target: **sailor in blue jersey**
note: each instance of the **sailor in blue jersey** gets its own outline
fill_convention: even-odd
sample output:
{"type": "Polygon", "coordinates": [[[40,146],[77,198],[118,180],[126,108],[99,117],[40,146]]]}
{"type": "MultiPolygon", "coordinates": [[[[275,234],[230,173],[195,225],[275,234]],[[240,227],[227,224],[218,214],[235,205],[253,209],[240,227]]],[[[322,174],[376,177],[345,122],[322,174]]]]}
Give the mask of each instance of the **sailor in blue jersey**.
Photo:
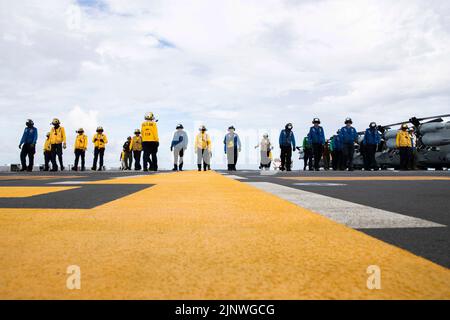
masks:
{"type": "Polygon", "coordinates": [[[348,169],[349,171],[353,171],[353,160],[355,148],[355,144],[358,138],[358,134],[356,130],[352,125],[352,118],[346,118],[345,123],[345,127],[341,128],[339,136],[341,140],[343,153],[343,165],[344,169],[348,169]]]}
{"type": "Polygon", "coordinates": [[[321,123],[319,118],[314,118],[312,122],[313,124],[308,134],[308,139],[312,147],[314,159],[314,170],[319,172],[320,166],[320,161],[322,157],[324,149],[325,140],[325,136],[324,131],[320,124],[321,123]]]}
{"type": "Polygon", "coordinates": [[[378,146],[381,141],[381,136],[377,129],[377,125],[375,122],[371,122],[369,126],[366,130],[364,136],[363,143],[365,148],[364,167],[365,171],[370,171],[371,169],[378,170],[377,162],[375,157],[378,146]]]}
{"type": "Polygon", "coordinates": [[[227,160],[228,168],[229,171],[236,171],[236,166],[239,152],[241,152],[241,142],[239,137],[235,132],[235,127],[233,126],[228,127],[228,132],[225,136],[224,141],[224,151],[227,156],[227,160]]]}
{"type": "Polygon", "coordinates": [[[279,143],[281,151],[281,155],[280,156],[281,160],[281,164],[280,169],[282,171],[286,170],[291,172],[292,158],[292,152],[296,150],[296,143],[294,133],[292,132],[293,126],[290,122],[285,127],[285,129],[281,131],[279,139],[279,143]]]}
{"type": "Polygon", "coordinates": [[[21,161],[21,171],[27,171],[31,172],[33,170],[34,160],[35,148],[38,136],[37,128],[34,127],[34,122],[29,118],[26,123],[26,128],[25,128],[19,145],[19,149],[21,149],[20,157],[21,161]],[[29,161],[28,165],[26,164],[26,160],[27,156],[29,161]]]}

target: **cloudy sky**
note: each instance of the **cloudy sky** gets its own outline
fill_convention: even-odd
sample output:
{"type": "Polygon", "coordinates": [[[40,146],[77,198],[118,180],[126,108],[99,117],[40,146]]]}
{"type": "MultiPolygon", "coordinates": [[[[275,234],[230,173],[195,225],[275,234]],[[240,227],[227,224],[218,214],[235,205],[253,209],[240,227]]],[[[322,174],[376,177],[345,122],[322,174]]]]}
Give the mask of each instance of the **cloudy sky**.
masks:
{"type": "MultiPolygon", "coordinates": [[[[2,138],[0,142],[0,164],[19,163],[18,145],[26,118],[33,118],[40,132],[37,162],[42,163],[41,148],[52,117],[58,117],[67,130],[69,147],[65,153],[66,163],[73,162],[72,147],[76,128],[84,127],[91,137],[97,125],[102,125],[111,142],[107,151],[107,165],[117,167],[121,144],[139,126],[146,111],[153,111],[159,120],[161,140],[160,158],[162,168],[171,166],[169,146],[172,133],[177,123],[183,123],[192,139],[199,125],[206,124],[213,138],[215,167],[224,166],[222,140],[228,126],[234,124],[246,148],[241,158],[244,168],[257,164],[257,154],[254,148],[263,132],[269,132],[275,142],[281,127],[292,121],[298,141],[304,136],[314,116],[320,117],[328,136],[341,126],[345,117],[352,116],[357,129],[364,129],[371,120],[380,123],[398,122],[415,115],[424,116],[450,112],[450,0],[334,0],[253,0],[240,1],[226,0],[160,0],[0,0],[0,98],[2,138]]],[[[189,151],[187,162],[193,162],[193,154],[189,151]]],[[[92,148],[91,144],[88,158],[90,163],[92,148]]]]}

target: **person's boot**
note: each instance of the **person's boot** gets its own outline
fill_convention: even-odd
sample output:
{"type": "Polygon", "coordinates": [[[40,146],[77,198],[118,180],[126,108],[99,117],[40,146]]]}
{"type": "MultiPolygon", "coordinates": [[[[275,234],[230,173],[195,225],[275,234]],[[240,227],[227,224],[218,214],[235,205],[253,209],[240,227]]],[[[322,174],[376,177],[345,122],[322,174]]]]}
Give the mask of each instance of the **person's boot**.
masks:
{"type": "Polygon", "coordinates": [[[208,169],[208,168],[207,164],[204,164],[203,169],[203,171],[207,171],[208,169]]]}
{"type": "Polygon", "coordinates": [[[183,171],[183,162],[179,164],[179,171],[183,171]]]}
{"type": "Polygon", "coordinates": [[[173,167],[172,171],[178,171],[178,167],[177,164],[174,164],[174,169],[173,167]]]}
{"type": "Polygon", "coordinates": [[[85,171],[85,167],[83,165],[81,168],[81,171],[85,171]]]}
{"type": "Polygon", "coordinates": [[[202,167],[199,163],[198,167],[198,171],[201,171],[202,169],[202,167]]]}
{"type": "Polygon", "coordinates": [[[92,171],[96,171],[97,167],[96,169],[96,166],[92,166],[91,169],[92,171]]]}
{"type": "Polygon", "coordinates": [[[77,166],[74,166],[70,169],[73,171],[77,171],[78,170],[77,166]]]}

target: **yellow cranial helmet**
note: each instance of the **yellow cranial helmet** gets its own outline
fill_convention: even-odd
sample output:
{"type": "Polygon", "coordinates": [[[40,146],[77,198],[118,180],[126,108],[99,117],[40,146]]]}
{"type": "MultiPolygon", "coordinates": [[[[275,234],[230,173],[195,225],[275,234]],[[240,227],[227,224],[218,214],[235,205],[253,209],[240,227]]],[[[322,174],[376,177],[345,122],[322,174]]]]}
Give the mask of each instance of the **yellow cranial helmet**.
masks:
{"type": "Polygon", "coordinates": [[[77,133],[84,133],[84,129],[83,128],[79,128],[77,131],[77,133]]]}
{"type": "Polygon", "coordinates": [[[97,127],[96,131],[99,132],[103,132],[104,131],[102,126],[98,126],[100,127],[97,127]]]}
{"type": "Polygon", "coordinates": [[[51,124],[55,125],[60,124],[60,120],[57,118],[55,118],[53,119],[51,124]]]}
{"type": "Polygon", "coordinates": [[[149,112],[145,114],[145,120],[153,120],[154,118],[154,114],[151,112],[149,112]]]}
{"type": "Polygon", "coordinates": [[[140,134],[140,132],[141,134],[140,129],[135,129],[134,134],[140,134]]]}

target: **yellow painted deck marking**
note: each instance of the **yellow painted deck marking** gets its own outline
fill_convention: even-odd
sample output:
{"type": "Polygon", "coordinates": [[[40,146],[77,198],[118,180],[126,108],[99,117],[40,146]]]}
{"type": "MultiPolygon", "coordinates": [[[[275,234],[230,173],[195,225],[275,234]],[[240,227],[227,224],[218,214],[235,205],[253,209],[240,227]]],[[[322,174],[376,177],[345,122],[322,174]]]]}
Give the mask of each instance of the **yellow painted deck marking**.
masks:
{"type": "Polygon", "coordinates": [[[450,181],[450,176],[446,177],[438,176],[440,177],[426,176],[375,176],[369,177],[371,176],[361,177],[319,177],[321,176],[315,177],[310,176],[308,177],[279,177],[279,178],[288,180],[311,181],[433,181],[437,180],[450,181]]]}
{"type": "Polygon", "coordinates": [[[148,183],[157,185],[89,210],[0,209],[0,298],[117,299],[378,299],[450,299],[450,270],[330,220],[255,188],[212,172],[182,172],[108,181],[101,183],[148,183]],[[69,265],[78,265],[81,269],[81,290],[66,290],[66,270],[69,265]],[[369,265],[378,265],[381,269],[381,290],[369,290],[366,286],[368,275],[366,271],[369,265]]]}
{"type": "Polygon", "coordinates": [[[0,198],[24,198],[39,195],[68,190],[77,188],[79,187],[35,187],[31,186],[23,187],[10,187],[0,186],[0,198]]]}

